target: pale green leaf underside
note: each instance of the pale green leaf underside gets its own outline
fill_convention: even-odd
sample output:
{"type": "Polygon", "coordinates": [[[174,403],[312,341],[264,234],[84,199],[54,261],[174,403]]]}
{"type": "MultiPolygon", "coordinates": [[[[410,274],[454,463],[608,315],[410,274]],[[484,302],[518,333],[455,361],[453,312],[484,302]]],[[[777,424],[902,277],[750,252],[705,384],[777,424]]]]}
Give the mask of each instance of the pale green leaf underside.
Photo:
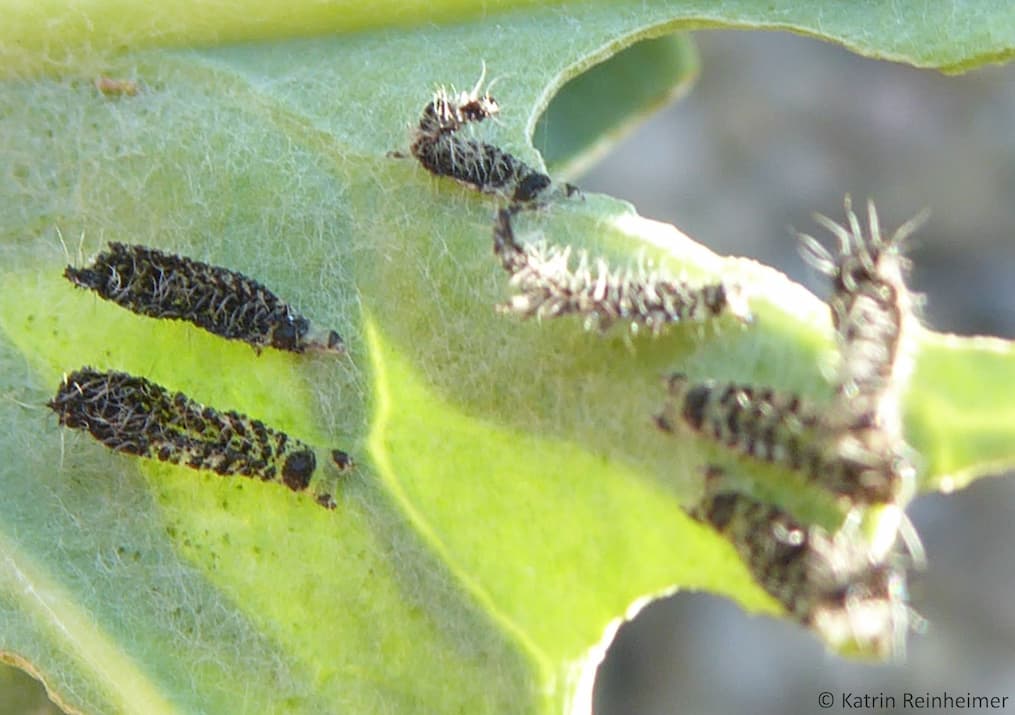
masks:
{"type": "Polygon", "coordinates": [[[702,26],[736,26],[794,30],[837,41],[865,55],[954,71],[1012,57],[1015,9],[1008,4],[979,0],[958,5],[952,0],[930,0],[888,3],[836,3],[832,2],[731,0],[718,4],[709,0],[650,0],[625,7],[612,1],[540,3],[533,0],[487,0],[481,4],[460,0],[385,0],[369,3],[342,0],[326,3],[303,2],[281,5],[270,0],[227,0],[211,4],[197,0],[168,0],[155,6],[103,0],[79,0],[71,13],[60,0],[3,1],[5,23],[0,29],[0,71],[4,76],[81,67],[83,63],[118,52],[149,47],[194,46],[362,31],[372,28],[425,26],[437,22],[479,21],[486,16],[496,23],[499,13],[521,17],[532,8],[533,17],[548,13],[581,20],[569,26],[570,35],[559,37],[559,45],[589,31],[588,19],[618,19],[611,41],[632,31],[663,22],[702,26]]]}
{"type": "MultiPolygon", "coordinates": [[[[141,80],[139,97],[107,100],[89,84],[98,61],[81,61],[85,74],[4,85],[0,96],[2,279],[0,318],[1,557],[0,648],[34,663],[63,702],[87,712],[559,712],[581,694],[578,665],[609,624],[639,597],[679,586],[728,593],[751,610],[775,610],[725,544],[683,516],[680,505],[694,496],[707,447],[665,439],[651,428],[662,373],[678,367],[695,376],[769,383],[823,398],[832,343],[825,306],[779,274],[750,262],[718,258],[671,228],[639,219],[628,205],[596,195],[526,218],[519,226],[623,260],[639,253],[696,279],[724,274],[757,294],[755,325],[679,329],[658,340],[589,334],[572,322],[522,324],[493,312],[506,283],[490,254],[491,201],[386,153],[401,148],[435,82],[471,86],[485,60],[504,110],[500,123],[482,128],[487,138],[538,164],[527,139],[554,86],[650,27],[688,17],[697,25],[720,22],[681,6],[640,3],[632,9],[591,4],[503,14],[470,24],[198,51],[162,50],[104,60],[100,71],[141,80]],[[345,484],[333,515],[278,487],[155,465],[108,453],[81,434],[62,433],[43,406],[63,373],[85,364],[141,374],[212,405],[245,411],[323,448],[344,447],[361,466],[345,484]],[[320,324],[340,330],[351,349],[347,359],[261,355],[185,326],[140,318],[74,289],[60,277],[65,260],[57,229],[72,252],[92,256],[108,239],[144,243],[228,266],[268,283],[320,324]]],[[[1012,346],[927,335],[907,401],[907,432],[925,460],[925,487],[955,484],[1015,459],[1007,404],[989,384],[1012,384],[1012,346]]],[[[998,33],[1007,18],[953,17],[949,43],[938,35],[934,7],[896,24],[857,21],[837,3],[807,3],[767,14],[766,24],[792,26],[915,63],[952,66],[1010,52],[998,33]]],[[[694,65],[678,63],[617,104],[622,108],[555,157],[572,162],[643,104],[653,104],[694,65]]],[[[823,500],[780,477],[770,486],[775,497],[821,519],[823,500]]],[[[725,23],[750,26],[763,13],[745,3],[728,6],[725,23]]],[[[597,97],[619,95],[617,76],[606,72],[597,97]]],[[[650,49],[680,56],[682,44],[666,40],[650,49]]]]}

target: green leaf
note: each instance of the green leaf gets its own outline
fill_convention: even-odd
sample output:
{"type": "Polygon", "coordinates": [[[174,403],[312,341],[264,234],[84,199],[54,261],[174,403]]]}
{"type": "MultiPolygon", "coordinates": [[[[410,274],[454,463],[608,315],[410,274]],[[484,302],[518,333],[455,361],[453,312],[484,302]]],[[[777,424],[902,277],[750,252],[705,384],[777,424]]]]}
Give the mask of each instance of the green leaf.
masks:
{"type": "MultiPolygon", "coordinates": [[[[719,258],[670,227],[639,218],[629,205],[600,195],[566,202],[519,221],[519,227],[626,263],[641,258],[698,280],[720,275],[743,284],[753,297],[756,323],[679,328],[662,337],[589,334],[572,321],[520,323],[494,312],[507,282],[489,253],[493,201],[387,153],[407,147],[412,127],[436,83],[472,86],[485,62],[503,109],[483,138],[542,166],[528,138],[554,89],[636,40],[706,25],[783,27],[826,37],[869,54],[950,69],[1011,55],[1012,10],[897,3],[891,11],[828,2],[793,4],[726,3],[718,16],[710,3],[579,4],[518,9],[442,26],[399,28],[420,16],[382,4],[344,15],[297,4],[281,22],[268,5],[220,3],[203,15],[180,3],[157,17],[96,0],[73,16],[17,5],[0,31],[0,52],[8,79],[0,88],[0,150],[7,166],[0,182],[0,435],[4,458],[0,468],[0,650],[34,666],[61,705],[81,712],[580,712],[587,707],[600,640],[644,597],[683,587],[726,594],[752,611],[778,612],[725,542],[684,516],[681,505],[696,497],[709,446],[663,438],[650,422],[660,403],[659,375],[678,367],[691,375],[771,384],[819,399],[830,393],[821,369],[833,349],[826,306],[779,273],[749,261],[719,258]],[[213,406],[247,412],[320,448],[342,447],[355,455],[360,467],[342,484],[334,513],[280,487],[165,466],[110,453],[80,433],[61,431],[44,405],[64,373],[85,365],[140,374],[213,406]],[[112,239],[169,249],[252,275],[347,339],[348,358],[261,353],[178,324],[138,317],[73,287],[60,277],[66,261],[80,263],[112,239]],[[346,35],[195,49],[157,49],[161,46],[306,34],[311,30],[362,30],[346,35]],[[138,96],[104,97],[91,83],[99,73],[139,81],[138,96]]],[[[924,489],[953,485],[1015,461],[1007,401],[982,378],[1010,385],[1011,345],[926,335],[906,403],[908,437],[925,458],[924,489]]],[[[685,41],[667,37],[599,67],[600,83],[570,86],[582,102],[615,103],[563,144],[559,125],[574,121],[575,109],[550,109],[544,148],[557,166],[574,166],[599,140],[695,73],[685,41]],[[638,85],[618,79],[647,57],[664,58],[638,85]]],[[[817,519],[834,518],[820,495],[773,474],[772,496],[817,519]]]]}
{"type": "Polygon", "coordinates": [[[647,114],[688,90],[698,73],[698,58],[693,44],[687,36],[669,35],[638,42],[576,77],[560,88],[550,104],[540,116],[533,133],[533,143],[553,175],[575,176],[597,160],[609,147],[630,130],[647,114]]]}
{"type": "Polygon", "coordinates": [[[908,397],[906,421],[910,441],[918,446],[925,462],[923,489],[949,491],[966,486],[977,477],[992,473],[1000,473],[1012,467],[1012,439],[1015,428],[1015,406],[998,387],[1010,385],[1015,377],[1015,346],[1012,342],[983,337],[967,338],[951,335],[927,334],[923,342],[914,382],[908,397]]]}

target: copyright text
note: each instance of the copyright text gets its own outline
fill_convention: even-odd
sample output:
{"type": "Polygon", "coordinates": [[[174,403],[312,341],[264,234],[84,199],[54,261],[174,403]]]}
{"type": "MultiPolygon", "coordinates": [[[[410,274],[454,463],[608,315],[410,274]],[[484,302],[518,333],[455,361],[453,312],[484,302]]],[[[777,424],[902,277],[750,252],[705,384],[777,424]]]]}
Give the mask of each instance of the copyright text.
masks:
{"type": "Polygon", "coordinates": [[[943,691],[938,693],[924,692],[906,692],[896,695],[882,693],[862,693],[847,691],[836,693],[825,691],[818,694],[818,704],[821,709],[826,710],[837,708],[843,711],[864,711],[895,710],[899,709],[915,711],[954,710],[1007,710],[1011,696],[981,695],[943,691]]]}

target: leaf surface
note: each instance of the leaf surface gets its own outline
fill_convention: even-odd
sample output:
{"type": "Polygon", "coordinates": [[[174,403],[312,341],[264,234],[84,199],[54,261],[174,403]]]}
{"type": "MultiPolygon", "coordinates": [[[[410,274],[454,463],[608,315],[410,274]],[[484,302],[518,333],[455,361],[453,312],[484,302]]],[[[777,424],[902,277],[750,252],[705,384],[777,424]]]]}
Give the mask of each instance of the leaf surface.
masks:
{"type": "MultiPolygon", "coordinates": [[[[626,203],[593,194],[520,219],[519,229],[625,262],[650,261],[688,278],[738,280],[754,297],[755,323],[680,327],[661,337],[592,334],[573,321],[520,323],[493,310],[507,295],[505,278],[490,253],[493,201],[387,153],[405,150],[422,106],[439,82],[472,87],[484,62],[504,111],[476,132],[538,167],[544,164],[529,140],[553,92],[583,70],[637,40],[697,26],[782,27],[819,35],[876,56],[950,69],[1010,55],[1012,11],[937,3],[894,4],[892,11],[825,3],[701,3],[578,4],[510,9],[454,24],[402,27],[420,16],[382,3],[361,14],[321,16],[297,4],[284,24],[259,4],[218,3],[212,15],[190,14],[178,3],[156,18],[97,1],[46,23],[19,3],[0,34],[7,79],[0,88],[0,153],[8,164],[0,184],[0,430],[4,459],[0,467],[0,646],[9,659],[32,664],[64,707],[80,712],[552,712],[588,710],[596,645],[637,599],[679,588],[725,593],[753,611],[778,612],[726,543],[685,517],[681,508],[698,494],[701,464],[715,455],[706,444],[663,438],[652,426],[665,372],[765,383],[827,399],[826,365],[833,348],[827,310],[819,300],[775,271],[749,261],[718,257],[671,227],[640,219],[626,203]],[[346,448],[360,466],[342,485],[332,514],[277,486],[141,461],[108,452],[82,434],[60,430],[45,404],[64,373],[84,365],[137,373],[215,407],[249,413],[322,449],[346,448]],[[115,240],[163,248],[240,271],[270,286],[320,325],[339,330],[350,349],[346,359],[255,352],[184,325],[138,317],[68,284],[60,273],[115,240]],[[138,81],[138,96],[105,97],[91,84],[97,74],[138,81]],[[233,39],[264,41],[202,49],[159,47],[233,39]],[[349,31],[349,35],[288,39],[311,31],[349,31]]],[[[1009,400],[985,383],[1013,384],[1011,344],[926,334],[907,399],[907,433],[924,458],[923,487],[957,486],[1015,460],[1009,400]]],[[[686,40],[666,37],[638,47],[626,60],[665,59],[634,87],[623,64],[599,66],[599,83],[571,86],[573,106],[551,109],[542,146],[555,167],[571,169],[596,150],[600,138],[670,93],[696,71],[686,40]],[[581,104],[617,102],[563,140],[581,104]]],[[[820,516],[827,507],[817,495],[777,475],[773,497],[820,516]]]]}

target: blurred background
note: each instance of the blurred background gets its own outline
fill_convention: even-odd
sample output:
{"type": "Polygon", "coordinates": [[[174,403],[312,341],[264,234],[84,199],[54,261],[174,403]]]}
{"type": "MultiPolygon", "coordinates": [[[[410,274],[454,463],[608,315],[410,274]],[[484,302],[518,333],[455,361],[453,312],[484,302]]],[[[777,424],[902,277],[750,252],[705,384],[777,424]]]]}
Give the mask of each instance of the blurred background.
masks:
{"type": "MultiPolygon", "coordinates": [[[[787,33],[696,32],[702,59],[701,78],[688,95],[650,119],[577,182],[587,191],[607,193],[631,201],[642,215],[673,224],[717,252],[751,257],[774,266],[823,296],[826,289],[798,255],[789,226],[824,236],[810,217],[815,210],[842,221],[842,196],[849,191],[857,203],[876,198],[883,226],[891,230],[926,206],[932,209],[931,221],[912,240],[912,288],[927,295],[924,321],[937,330],[1015,338],[1015,66],[986,69],[956,77],[860,58],[836,46],[787,33]]],[[[705,594],[681,594],[653,603],[622,628],[598,674],[595,715],[818,713],[818,693],[830,690],[837,699],[830,712],[842,712],[841,693],[894,695],[902,713],[902,693],[1009,695],[1008,708],[1015,709],[1015,557],[1015,479],[984,479],[958,494],[919,497],[909,512],[927,548],[929,568],[911,579],[912,604],[928,621],[927,632],[911,636],[904,664],[862,665],[831,656],[810,633],[788,622],[749,616],[733,604],[705,594]]]]}
{"type": "MultiPolygon", "coordinates": [[[[884,226],[892,229],[927,205],[934,213],[913,242],[913,288],[927,295],[924,319],[937,330],[1015,338],[1015,141],[1015,67],[983,69],[957,78],[857,57],[836,46],[786,33],[697,32],[703,75],[688,96],[651,118],[579,182],[585,191],[606,193],[631,201],[642,215],[672,223],[718,252],[752,257],[774,266],[821,294],[822,287],[798,256],[787,226],[813,231],[812,211],[842,219],[842,194],[876,198],[884,226]]],[[[929,568],[911,581],[912,603],[929,622],[926,634],[912,636],[904,664],[855,665],[828,654],[814,636],[790,623],[746,615],[732,604],[704,594],[679,594],[650,605],[621,630],[601,669],[596,686],[596,715],[817,713],[819,692],[894,695],[898,702],[905,691],[1010,696],[1009,709],[1015,707],[1015,555],[1007,547],[1015,541],[1015,479],[987,479],[960,493],[919,498],[910,511],[928,552],[929,568]]],[[[37,683],[14,669],[0,666],[0,715],[48,715],[56,712],[37,683]]]]}

